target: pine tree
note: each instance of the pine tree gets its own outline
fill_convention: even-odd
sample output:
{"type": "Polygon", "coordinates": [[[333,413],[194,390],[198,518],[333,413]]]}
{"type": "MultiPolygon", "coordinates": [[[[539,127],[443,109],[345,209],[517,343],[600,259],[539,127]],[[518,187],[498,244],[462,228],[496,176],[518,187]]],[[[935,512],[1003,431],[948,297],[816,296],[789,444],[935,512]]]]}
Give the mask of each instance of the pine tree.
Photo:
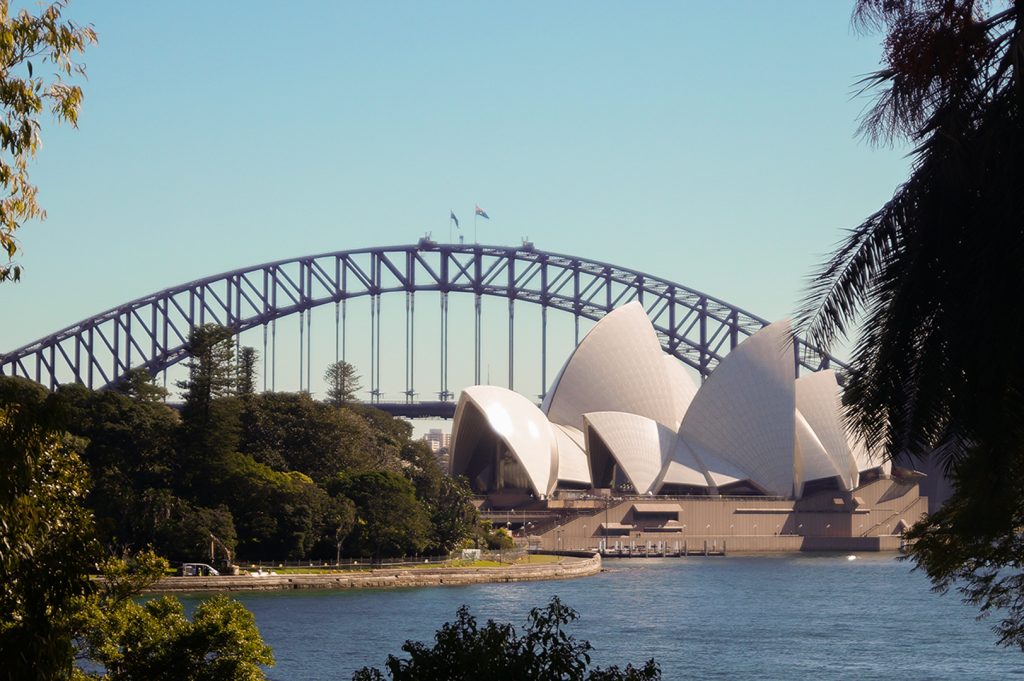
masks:
{"type": "Polygon", "coordinates": [[[191,356],[186,365],[189,371],[189,379],[176,384],[183,391],[184,405],[182,411],[184,461],[187,467],[183,471],[185,484],[200,476],[202,467],[217,461],[237,448],[240,436],[240,415],[237,400],[231,399],[235,395],[236,381],[232,332],[227,328],[212,324],[194,328],[190,335],[188,345],[191,356]]]}
{"type": "Polygon", "coordinates": [[[182,390],[185,403],[184,413],[191,413],[208,418],[210,405],[215,398],[234,395],[236,386],[235,373],[233,365],[234,353],[231,330],[215,324],[207,324],[193,329],[189,337],[188,348],[191,358],[184,363],[190,372],[187,380],[177,382],[177,387],[182,390]]]}
{"type": "Polygon", "coordinates": [[[237,394],[241,397],[252,396],[256,390],[256,376],[255,367],[258,357],[256,350],[249,346],[245,346],[240,349],[237,377],[237,394]]]}
{"type": "Polygon", "coordinates": [[[352,365],[344,361],[340,361],[329,364],[324,375],[324,379],[328,386],[328,402],[337,406],[343,405],[347,403],[357,401],[356,394],[361,389],[360,378],[352,365]]]}

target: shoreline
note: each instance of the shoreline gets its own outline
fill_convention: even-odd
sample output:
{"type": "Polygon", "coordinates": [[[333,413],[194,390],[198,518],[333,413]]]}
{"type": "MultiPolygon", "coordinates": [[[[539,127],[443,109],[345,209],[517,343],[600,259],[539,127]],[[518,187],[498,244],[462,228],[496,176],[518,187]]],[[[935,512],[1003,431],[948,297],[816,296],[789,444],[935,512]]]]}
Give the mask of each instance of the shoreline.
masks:
{"type": "Polygon", "coordinates": [[[569,579],[597,574],[602,570],[602,559],[597,553],[584,557],[566,557],[564,561],[556,563],[487,568],[377,568],[363,572],[330,574],[291,574],[262,576],[166,577],[144,590],[144,594],[218,593],[315,589],[409,588],[435,586],[454,586],[474,584],[569,579]]]}

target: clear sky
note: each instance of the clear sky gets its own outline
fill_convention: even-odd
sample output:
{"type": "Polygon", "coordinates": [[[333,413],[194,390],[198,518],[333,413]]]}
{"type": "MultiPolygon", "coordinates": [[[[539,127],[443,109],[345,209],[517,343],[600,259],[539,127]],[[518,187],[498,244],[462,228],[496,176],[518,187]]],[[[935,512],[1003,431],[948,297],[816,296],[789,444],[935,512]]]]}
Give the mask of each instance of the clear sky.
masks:
{"type": "MultiPolygon", "coordinates": [[[[854,97],[857,80],[880,63],[879,35],[860,35],[850,26],[851,1],[481,3],[477,2],[74,2],[69,14],[96,27],[101,42],[85,56],[89,74],[79,129],[46,125],[43,148],[31,171],[50,219],[22,229],[24,282],[0,287],[5,320],[0,330],[0,351],[7,351],[129,299],[206,275],[275,259],[357,247],[413,243],[426,232],[446,241],[449,209],[455,209],[472,240],[472,208],[478,202],[493,218],[480,224],[480,242],[513,246],[527,235],[541,249],[580,255],[650,272],[705,291],[771,320],[789,315],[798,305],[806,275],[839,238],[888,199],[909,170],[906,149],[875,149],[855,136],[859,115],[870,100],[854,97]]],[[[401,367],[383,389],[402,390],[401,367]]],[[[504,338],[505,321],[496,307],[497,338],[504,338]]],[[[400,363],[402,332],[392,344],[400,363]]],[[[516,364],[536,362],[535,352],[516,364]]]]}

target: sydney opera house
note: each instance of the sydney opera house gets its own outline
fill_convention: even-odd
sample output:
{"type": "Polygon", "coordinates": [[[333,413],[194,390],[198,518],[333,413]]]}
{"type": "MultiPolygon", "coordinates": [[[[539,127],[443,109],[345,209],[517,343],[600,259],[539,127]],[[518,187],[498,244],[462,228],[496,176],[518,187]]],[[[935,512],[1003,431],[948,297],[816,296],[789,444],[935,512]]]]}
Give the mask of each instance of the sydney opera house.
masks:
{"type": "MultiPolygon", "coordinates": [[[[876,538],[866,543],[877,548],[890,547],[879,537],[895,537],[927,509],[914,480],[892,478],[890,465],[848,435],[842,420],[841,389],[834,372],[826,370],[795,377],[790,325],[784,321],[767,326],[734,348],[699,387],[681,362],[664,352],[641,304],[631,303],[613,311],[594,326],[569,357],[540,406],[520,394],[495,386],[474,386],[463,390],[455,415],[450,456],[451,474],[467,476],[474,491],[499,508],[503,499],[515,499],[519,508],[568,508],[576,498],[575,515],[541,538],[551,548],[584,547],[617,537],[677,546],[688,537],[731,537],[734,548],[777,550],[808,547],[805,537],[876,538]],[[587,499],[594,518],[587,518],[587,499]]],[[[827,542],[820,548],[841,548],[858,543],[827,542]]]]}

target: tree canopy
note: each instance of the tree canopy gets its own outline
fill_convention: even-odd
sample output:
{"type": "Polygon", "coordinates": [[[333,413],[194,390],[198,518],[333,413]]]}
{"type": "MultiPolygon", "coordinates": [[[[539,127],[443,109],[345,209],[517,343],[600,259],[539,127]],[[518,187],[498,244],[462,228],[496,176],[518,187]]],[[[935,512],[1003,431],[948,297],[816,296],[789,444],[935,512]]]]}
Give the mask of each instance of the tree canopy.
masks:
{"type": "MultiPolygon", "coordinates": [[[[48,394],[44,387],[19,378],[0,379],[0,461],[5,465],[0,480],[0,649],[3,653],[0,678],[22,681],[37,679],[264,679],[260,665],[274,663],[268,647],[264,646],[250,614],[239,603],[220,598],[201,604],[190,621],[177,599],[165,598],[140,604],[134,600],[143,588],[161,577],[168,563],[150,552],[132,553],[132,559],[105,559],[88,504],[91,477],[79,454],[87,449],[86,440],[63,431],[64,420],[89,413],[63,396],[48,394]],[[75,665],[76,660],[102,666],[102,671],[87,672],[75,665]],[[89,578],[98,571],[106,580],[96,583],[89,578]]],[[[114,392],[100,395],[103,406],[133,404],[145,410],[153,405],[136,403],[114,392]]],[[[114,440],[108,439],[100,445],[108,462],[114,440]]]]}
{"type": "Polygon", "coordinates": [[[358,401],[356,396],[361,387],[361,381],[353,366],[346,361],[338,361],[329,365],[325,371],[324,380],[328,386],[328,401],[337,406],[343,405],[354,401],[358,401]]]}
{"type": "MultiPolygon", "coordinates": [[[[482,678],[491,681],[518,681],[524,679],[540,681],[655,681],[661,678],[660,668],[652,659],[639,669],[629,665],[624,669],[616,667],[590,669],[592,645],[588,641],[575,639],[564,628],[579,618],[577,612],[563,604],[557,596],[544,608],[532,608],[525,631],[520,636],[513,625],[489,620],[482,628],[465,605],[458,610],[455,622],[446,623],[437,631],[433,647],[420,642],[408,641],[401,648],[408,658],[388,657],[385,667],[390,681],[475,681],[482,678]]],[[[353,674],[353,681],[384,681],[385,676],[379,669],[366,667],[353,674]]]]}
{"type": "Polygon", "coordinates": [[[59,431],[52,402],[42,387],[23,379],[8,379],[0,385],[0,462],[4,466],[0,481],[0,650],[4,651],[4,664],[0,666],[0,679],[69,678],[74,658],[72,640],[75,630],[76,604],[92,592],[88,576],[100,554],[90,514],[83,504],[89,488],[89,476],[79,457],[84,442],[59,431]]]}
{"type": "Polygon", "coordinates": [[[45,218],[45,212],[37,201],[38,188],[30,182],[28,165],[41,146],[40,118],[47,104],[56,119],[76,126],[83,97],[82,88],[66,79],[85,75],[85,65],[74,60],[98,39],[92,26],[82,26],[61,17],[70,0],[63,0],[39,7],[36,14],[23,9],[11,17],[8,0],[0,0],[0,104],[0,225],[0,249],[7,261],[0,263],[0,281],[20,279],[22,268],[15,260],[19,247],[16,232],[28,220],[45,218]]]}
{"type": "Polygon", "coordinates": [[[0,408],[14,408],[27,399],[22,393],[52,403],[60,414],[58,427],[74,436],[91,481],[84,499],[95,516],[97,536],[104,546],[117,553],[151,547],[172,560],[218,560],[231,556],[241,560],[334,559],[343,556],[382,558],[418,553],[445,554],[475,534],[478,516],[465,482],[447,478],[426,444],[413,440],[410,424],[371,407],[353,402],[341,407],[315,400],[307,393],[257,393],[235,396],[233,343],[226,331],[215,327],[200,327],[191,335],[198,353],[191,363],[190,379],[182,383],[186,402],[179,412],[159,400],[160,393],[144,370],[130,372],[117,390],[93,391],[79,384],[60,385],[49,399],[41,386],[19,379],[0,377],[0,408]],[[211,537],[217,538],[215,555],[210,555],[211,537]]]}
{"type": "Polygon", "coordinates": [[[911,175],[885,204],[854,229],[814,275],[800,318],[811,340],[824,346],[860,327],[846,389],[849,423],[872,447],[884,448],[890,455],[937,456],[954,480],[954,497],[946,507],[912,529],[912,555],[941,591],[955,585],[986,613],[1005,608],[1001,641],[1024,646],[1024,577],[1018,571],[1024,556],[1017,536],[1024,513],[1024,353],[1017,351],[1024,333],[1024,267],[1024,171],[1024,4],[1017,2],[977,2],[973,0],[859,0],[853,17],[860,28],[885,31],[883,67],[864,81],[864,89],[878,97],[862,121],[861,132],[876,143],[905,137],[915,145],[911,175]]]}

